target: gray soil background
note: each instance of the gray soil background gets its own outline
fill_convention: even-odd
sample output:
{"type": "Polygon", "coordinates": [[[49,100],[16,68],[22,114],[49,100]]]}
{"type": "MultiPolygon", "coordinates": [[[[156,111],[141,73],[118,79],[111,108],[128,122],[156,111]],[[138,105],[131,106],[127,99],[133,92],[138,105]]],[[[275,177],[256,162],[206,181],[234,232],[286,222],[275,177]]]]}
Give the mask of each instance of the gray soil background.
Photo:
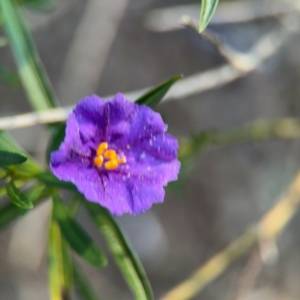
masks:
{"type": "MultiPolygon", "coordinates": [[[[248,142],[213,148],[201,153],[186,184],[184,194],[178,195],[168,188],[164,204],[154,206],[150,211],[137,217],[125,216],[119,219],[146,268],[157,299],[187,277],[210,257],[230,242],[251,224],[255,223],[280,197],[300,166],[300,141],[282,141],[273,139],[262,143],[248,142]]],[[[104,96],[120,92],[127,92],[155,85],[177,74],[191,75],[226,63],[209,44],[201,40],[192,32],[185,29],[160,33],[148,30],[143,24],[150,10],[184,4],[191,1],[175,0],[105,0],[61,0],[55,2],[55,10],[47,14],[26,13],[40,55],[62,105],[67,106],[73,105],[85,95],[94,93],[104,96]]],[[[178,137],[188,136],[206,129],[224,129],[261,118],[270,119],[287,116],[298,117],[300,110],[300,34],[293,36],[276,54],[253,73],[226,86],[177,101],[167,101],[159,105],[158,109],[169,126],[169,132],[178,137]]],[[[48,300],[48,295],[45,247],[49,206],[49,202],[44,204],[0,233],[0,300],[48,300]]],[[[298,213],[278,241],[279,256],[273,264],[264,266],[247,296],[239,299],[255,300],[300,299],[300,217],[298,213]]],[[[213,25],[212,29],[221,34],[230,45],[245,52],[261,36],[278,26],[278,22],[271,18],[248,23],[227,25],[213,25]]],[[[86,265],[78,259],[84,271],[91,280],[101,299],[134,299],[114,264],[111,260],[109,267],[101,270],[86,265]]],[[[246,256],[194,298],[204,300],[235,300],[241,273],[247,261],[246,256]]],[[[40,126],[10,131],[24,147],[45,165],[43,156],[48,138],[45,130],[40,126]]],[[[0,85],[0,116],[6,116],[32,111],[22,90],[0,85]]],[[[82,224],[107,252],[103,241],[84,212],[80,210],[79,217],[82,224]]],[[[8,47],[0,49],[0,62],[7,66],[15,68],[10,51],[8,47]]]]}

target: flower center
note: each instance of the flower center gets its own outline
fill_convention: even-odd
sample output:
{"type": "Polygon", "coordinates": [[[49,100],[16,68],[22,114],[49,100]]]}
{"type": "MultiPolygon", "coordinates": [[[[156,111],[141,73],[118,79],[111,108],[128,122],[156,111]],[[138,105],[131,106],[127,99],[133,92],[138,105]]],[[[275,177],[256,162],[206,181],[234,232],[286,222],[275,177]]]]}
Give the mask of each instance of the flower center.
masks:
{"type": "Polygon", "coordinates": [[[116,169],[120,164],[122,164],[126,163],[126,157],[123,155],[121,159],[118,156],[115,150],[109,149],[108,148],[108,143],[104,142],[103,142],[101,143],[100,143],[96,151],[96,156],[94,159],[94,163],[97,167],[101,168],[104,162],[104,165],[105,169],[110,170],[116,169]]]}

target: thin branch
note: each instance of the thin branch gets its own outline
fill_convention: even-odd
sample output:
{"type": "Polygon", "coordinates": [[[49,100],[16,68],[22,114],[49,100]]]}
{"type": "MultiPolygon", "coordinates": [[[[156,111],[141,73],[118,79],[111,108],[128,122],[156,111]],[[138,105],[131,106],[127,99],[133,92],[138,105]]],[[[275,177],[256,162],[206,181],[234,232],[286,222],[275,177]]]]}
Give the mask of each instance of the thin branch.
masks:
{"type": "Polygon", "coordinates": [[[300,119],[286,117],[276,120],[257,120],[239,127],[235,127],[231,129],[213,132],[208,132],[209,140],[210,144],[220,145],[227,144],[235,142],[252,141],[263,141],[267,139],[273,138],[286,139],[295,139],[300,137],[300,119]]]}
{"type": "Polygon", "coordinates": [[[233,300],[243,300],[250,296],[252,291],[255,286],[256,281],[258,277],[262,271],[265,265],[274,264],[278,259],[278,249],[276,244],[276,240],[272,239],[267,240],[261,240],[252,252],[249,258],[238,279],[238,285],[235,297],[234,296],[233,300]]]}
{"type": "Polygon", "coordinates": [[[39,124],[47,124],[59,122],[66,120],[72,108],[57,108],[41,112],[37,112],[22,114],[10,117],[4,117],[0,119],[0,130],[7,130],[26,127],[33,126],[39,124]]]}
{"type": "Polygon", "coordinates": [[[299,172],[289,187],[287,192],[274,207],[267,212],[258,223],[248,229],[228,246],[210,259],[206,263],[193,273],[190,277],[168,292],[161,300],[185,300],[190,299],[199,293],[209,284],[223,273],[226,269],[240,258],[248,253],[253,247],[255,245],[261,241],[267,241],[279,238],[278,237],[286,227],[298,210],[300,202],[300,172],[299,172]]]}
{"type": "MultiPolygon", "coordinates": [[[[211,25],[230,24],[235,24],[254,21],[269,18],[281,16],[300,11],[300,4],[299,0],[271,0],[267,1],[257,0],[247,0],[241,1],[224,1],[219,3],[218,8],[210,22],[211,25]]],[[[178,30],[182,30],[182,27],[177,23],[183,14],[188,15],[197,23],[199,18],[199,3],[195,4],[177,5],[166,8],[154,9],[147,14],[144,20],[144,25],[148,30],[156,32],[165,32],[178,30]]]]}
{"type": "Polygon", "coordinates": [[[165,98],[164,100],[179,100],[209,90],[225,85],[237,79],[245,76],[251,72],[259,68],[266,60],[274,55],[286,42],[291,35],[298,33],[300,26],[298,18],[294,16],[290,16],[284,19],[284,25],[279,29],[265,35],[258,40],[249,51],[240,57],[240,61],[235,63],[244,66],[239,69],[243,69],[243,71],[237,69],[230,64],[225,65],[205,72],[200,73],[187,77],[176,84],[172,88],[165,98]]]}
{"type": "Polygon", "coordinates": [[[179,137],[180,143],[179,158],[183,159],[188,157],[192,157],[198,154],[203,147],[221,146],[235,143],[252,142],[250,141],[262,142],[271,139],[295,139],[300,138],[300,120],[293,118],[283,118],[276,120],[259,120],[237,127],[215,131],[204,131],[190,137],[179,137]]]}
{"type": "Polygon", "coordinates": [[[238,279],[238,286],[236,294],[233,299],[234,300],[241,300],[245,299],[253,287],[258,276],[261,271],[263,266],[260,255],[260,251],[259,247],[256,247],[253,251],[249,258],[238,279]]]}
{"type": "Polygon", "coordinates": [[[249,54],[240,52],[234,49],[227,43],[214,33],[208,29],[200,33],[199,34],[198,25],[188,16],[183,16],[181,19],[181,24],[185,27],[193,31],[201,38],[209,43],[214,47],[221,57],[222,57],[231,65],[235,68],[243,72],[251,71],[253,64],[252,58],[249,54]]]}
{"type": "Polygon", "coordinates": [[[211,44],[222,57],[230,64],[237,69],[241,71],[248,71],[249,67],[249,55],[235,50],[228,44],[218,36],[210,30],[207,29],[199,34],[198,25],[188,16],[183,16],[181,19],[181,24],[185,27],[192,30],[201,38],[211,44]]]}
{"type": "MultiPolygon", "coordinates": [[[[239,70],[230,63],[214,69],[186,77],[174,85],[165,97],[163,101],[179,100],[213,89],[220,87],[243,77],[257,69],[269,58],[273,56],[284,44],[290,36],[298,31],[300,27],[299,22],[296,18],[291,17],[286,20],[285,26],[280,30],[275,31],[265,35],[256,42],[250,51],[241,56],[238,60],[235,61],[235,66],[240,65],[239,70]]],[[[9,117],[0,118],[0,130],[7,130],[35,125],[65,121],[73,108],[69,107],[66,108],[59,108],[36,113],[35,112],[9,117]]],[[[149,87],[141,90],[125,93],[126,97],[133,101],[150,89],[149,87]]],[[[106,98],[111,98],[111,95],[106,98]]]]}

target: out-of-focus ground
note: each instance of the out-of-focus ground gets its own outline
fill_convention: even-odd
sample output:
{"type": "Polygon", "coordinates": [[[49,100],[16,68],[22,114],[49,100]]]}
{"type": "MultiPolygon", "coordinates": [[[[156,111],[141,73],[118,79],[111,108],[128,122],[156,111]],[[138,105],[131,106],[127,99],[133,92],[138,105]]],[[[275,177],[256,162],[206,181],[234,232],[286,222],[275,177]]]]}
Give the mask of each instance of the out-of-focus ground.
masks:
{"type": "MultiPolygon", "coordinates": [[[[145,266],[157,299],[187,276],[250,225],[258,220],[277,200],[300,167],[300,141],[271,140],[261,143],[250,142],[218,147],[202,152],[186,184],[184,193],[178,195],[168,188],[165,203],[153,207],[150,211],[137,217],[126,216],[119,219],[145,266]]],[[[196,34],[186,29],[163,32],[153,32],[145,27],[145,18],[153,9],[168,8],[188,2],[181,0],[174,1],[166,0],[111,0],[101,1],[65,0],[56,2],[55,11],[50,14],[28,15],[39,52],[63,106],[73,105],[85,94],[96,93],[103,96],[119,92],[127,92],[157,84],[181,72],[186,76],[224,64],[223,60],[210,45],[198,38],[196,34]]],[[[253,73],[226,86],[181,100],[162,103],[158,108],[169,127],[169,131],[176,136],[187,136],[205,129],[223,129],[261,118],[269,119],[288,116],[297,117],[300,112],[300,35],[294,35],[280,51],[253,73]]],[[[45,248],[48,208],[45,204],[0,233],[0,300],[48,300],[45,248]]],[[[300,299],[300,234],[300,217],[299,212],[278,241],[279,257],[273,265],[265,266],[245,300],[300,299]]],[[[278,26],[278,21],[269,18],[247,23],[212,25],[212,29],[222,34],[228,43],[245,52],[259,37],[278,26]]],[[[100,270],[81,264],[102,299],[133,299],[112,261],[107,269],[100,270]]],[[[240,273],[247,260],[246,256],[194,299],[205,300],[236,300],[235,296],[240,280],[240,273]]],[[[11,131],[24,147],[42,161],[47,140],[46,132],[39,127],[11,131]]],[[[30,111],[24,92],[0,85],[1,116],[30,111]]],[[[14,66],[9,48],[1,48],[0,61],[8,66],[14,66]]],[[[78,217],[94,237],[98,236],[97,231],[82,211],[78,217]]]]}

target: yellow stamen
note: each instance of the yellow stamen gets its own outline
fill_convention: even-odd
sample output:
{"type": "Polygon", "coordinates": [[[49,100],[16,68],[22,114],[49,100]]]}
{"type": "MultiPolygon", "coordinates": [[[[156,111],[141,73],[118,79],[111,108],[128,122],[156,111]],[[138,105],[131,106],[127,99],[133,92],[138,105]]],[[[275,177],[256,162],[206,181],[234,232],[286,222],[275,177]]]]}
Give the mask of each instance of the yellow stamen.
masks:
{"type": "Polygon", "coordinates": [[[118,167],[118,163],[117,159],[111,159],[111,160],[105,163],[104,165],[107,170],[112,170],[117,168],[118,167]]]}
{"type": "Polygon", "coordinates": [[[108,149],[108,143],[104,142],[103,142],[101,143],[100,143],[98,147],[96,152],[98,156],[99,155],[102,155],[105,150],[108,149]]]}
{"type": "Polygon", "coordinates": [[[94,163],[97,167],[101,167],[103,164],[103,160],[104,160],[102,155],[99,155],[94,158],[94,163]]]}
{"type": "Polygon", "coordinates": [[[108,149],[108,144],[108,143],[104,142],[100,143],[96,151],[96,156],[94,159],[94,164],[99,168],[103,166],[103,163],[106,170],[113,170],[117,168],[120,164],[125,164],[126,162],[126,157],[123,155],[120,159],[118,156],[116,151],[111,149],[108,149]]]}
{"type": "Polygon", "coordinates": [[[107,160],[108,159],[112,160],[117,158],[117,155],[115,150],[113,150],[109,149],[104,152],[104,156],[107,160]]]}

